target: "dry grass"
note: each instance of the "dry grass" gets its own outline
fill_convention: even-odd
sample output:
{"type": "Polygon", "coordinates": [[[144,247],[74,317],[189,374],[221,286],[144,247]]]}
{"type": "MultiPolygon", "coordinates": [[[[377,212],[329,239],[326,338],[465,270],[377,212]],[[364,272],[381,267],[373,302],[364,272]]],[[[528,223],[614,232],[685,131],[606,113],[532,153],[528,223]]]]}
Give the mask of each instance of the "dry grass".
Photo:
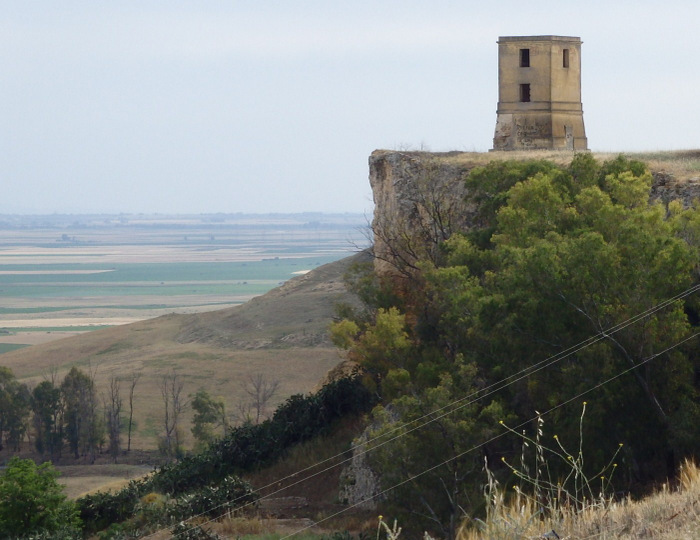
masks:
{"type": "MultiPolygon", "coordinates": [[[[675,151],[640,152],[592,152],[593,156],[600,161],[610,160],[621,154],[627,157],[645,162],[652,172],[670,175],[675,182],[700,182],[700,150],[681,150],[675,151]]],[[[432,153],[428,152],[402,152],[417,158],[437,159],[442,162],[467,169],[478,166],[482,166],[492,161],[499,160],[509,160],[524,161],[534,159],[542,159],[554,162],[559,165],[568,165],[575,154],[569,151],[536,150],[534,151],[461,152],[432,153]]],[[[393,151],[382,151],[377,152],[393,153],[393,151]]]]}
{"type": "Polygon", "coordinates": [[[125,486],[130,481],[145,476],[151,472],[151,468],[129,465],[78,465],[74,466],[61,466],[55,467],[60,474],[58,481],[64,488],[64,494],[72,500],[96,491],[107,491],[118,490],[125,486]]]}
{"type": "Polygon", "coordinates": [[[273,527],[269,520],[264,520],[258,517],[231,517],[221,521],[218,532],[228,536],[237,538],[246,535],[259,535],[273,532],[273,527]]]}
{"type": "MultiPolygon", "coordinates": [[[[121,390],[124,401],[124,413],[128,413],[128,379],[131,373],[142,373],[136,387],[134,400],[135,428],[132,439],[132,448],[151,450],[156,448],[156,437],[161,428],[163,404],[161,385],[163,376],[175,371],[184,384],[183,398],[203,388],[213,395],[224,397],[228,412],[235,413],[238,402],[247,399],[241,388],[241,381],[258,373],[280,381],[279,391],[269,406],[270,411],[291,394],[311,392],[321,377],[341,360],[336,350],[329,347],[283,349],[233,350],[192,343],[184,345],[160,338],[157,332],[148,332],[134,337],[152,338],[152,342],[138,345],[128,337],[130,346],[120,346],[124,342],[108,339],[112,334],[106,330],[98,331],[75,338],[19,350],[17,356],[4,355],[4,364],[12,369],[22,381],[34,385],[47,376],[52,368],[57,367],[59,382],[71,365],[77,365],[85,370],[95,369],[98,392],[105,392],[110,376],[122,377],[121,390]],[[99,339],[104,331],[103,351],[114,345],[109,353],[92,352],[88,347],[92,339],[99,339]],[[85,348],[73,355],[74,344],[85,348]],[[41,351],[49,351],[44,357],[41,351]]],[[[190,432],[192,411],[186,408],[181,425],[187,447],[193,443],[190,432]]]]}
{"type": "Polygon", "coordinates": [[[607,501],[594,502],[582,510],[577,512],[561,507],[554,512],[539,513],[531,499],[518,494],[507,502],[501,493],[491,499],[489,517],[482,522],[465,522],[458,536],[460,540],[511,540],[547,538],[543,536],[553,530],[563,540],[605,539],[628,540],[643,538],[652,538],[662,540],[700,538],[700,467],[686,460],[681,469],[678,484],[673,490],[666,485],[657,493],[638,501],[626,500],[617,502],[607,501]]]}
{"type": "Polygon", "coordinates": [[[262,496],[270,499],[269,504],[261,500],[259,515],[249,520],[228,518],[215,525],[234,530],[227,537],[239,537],[247,534],[268,535],[272,537],[305,531],[302,535],[327,534],[334,531],[349,531],[355,534],[376,527],[376,517],[373,512],[357,511],[339,513],[345,508],[337,499],[340,474],[346,464],[342,461],[348,457],[351,442],[362,430],[364,425],[361,419],[345,419],[330,435],[315,438],[292,448],[283,459],[266,468],[245,477],[262,496]],[[249,532],[241,528],[251,526],[260,527],[261,532],[249,532]],[[305,504],[299,505],[298,500],[303,500],[305,504]],[[284,500],[289,499],[289,507],[284,500]]]}
{"type": "Polygon", "coordinates": [[[670,177],[672,183],[683,183],[687,182],[694,183],[700,182],[700,150],[684,150],[686,151],[663,152],[653,152],[630,154],[630,156],[642,161],[646,163],[652,172],[662,173],[670,177]]]}
{"type": "MultiPolygon", "coordinates": [[[[157,435],[161,429],[163,404],[160,389],[163,376],[175,371],[184,383],[183,397],[203,388],[213,395],[223,397],[229,411],[235,412],[238,404],[245,396],[240,384],[250,375],[261,373],[280,382],[279,391],[270,405],[270,411],[291,394],[311,392],[323,376],[341,361],[339,353],[325,337],[334,313],[335,301],[348,298],[341,278],[349,263],[348,258],[319,268],[289,281],[282,286],[241,306],[213,312],[187,315],[172,314],[131,324],[99,330],[2,354],[2,365],[10,368],[20,381],[33,386],[55,371],[59,382],[71,366],[94,371],[99,394],[105,392],[111,375],[121,379],[121,391],[124,402],[123,411],[128,413],[128,381],[133,373],[142,373],[135,390],[134,409],[136,425],[131,448],[150,450],[156,449],[157,435]]],[[[181,422],[186,448],[193,443],[190,432],[192,411],[187,410],[181,422]]]]}
{"type": "Polygon", "coordinates": [[[317,503],[323,505],[336,502],[339,475],[343,465],[331,467],[349,456],[351,441],[361,432],[363,425],[360,419],[347,419],[340,424],[331,435],[319,437],[293,447],[284,458],[267,468],[245,477],[263,496],[305,478],[316,475],[306,480],[271,496],[278,497],[289,497],[294,496],[306,498],[310,504],[317,503]],[[319,463],[324,463],[319,467],[308,468],[319,463]],[[329,459],[341,455],[338,459],[329,459]],[[280,479],[287,479],[284,483],[280,479]]]}
{"type": "Polygon", "coordinates": [[[328,530],[313,526],[310,519],[268,519],[257,517],[231,517],[217,522],[204,524],[206,528],[226,538],[266,540],[277,540],[288,535],[293,535],[296,540],[320,539],[325,534],[329,534],[328,530]],[[300,535],[298,531],[304,531],[300,535]]]}

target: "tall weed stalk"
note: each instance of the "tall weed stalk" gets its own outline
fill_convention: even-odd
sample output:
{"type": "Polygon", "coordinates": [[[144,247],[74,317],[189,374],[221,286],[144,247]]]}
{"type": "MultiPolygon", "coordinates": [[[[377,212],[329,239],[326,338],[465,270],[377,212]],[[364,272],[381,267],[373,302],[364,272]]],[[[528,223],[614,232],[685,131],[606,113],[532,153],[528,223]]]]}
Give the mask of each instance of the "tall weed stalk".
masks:
{"type": "Polygon", "coordinates": [[[619,445],[606,465],[599,471],[592,473],[586,471],[583,449],[583,426],[586,410],[584,401],[579,421],[579,438],[576,449],[571,451],[556,434],[552,438],[553,444],[546,443],[544,433],[544,419],[537,413],[535,434],[531,436],[525,431],[518,431],[500,422],[504,428],[522,441],[519,463],[514,464],[502,457],[502,462],[513,473],[518,483],[512,486],[512,493],[507,495],[486,461],[485,470],[487,481],[484,491],[486,502],[486,516],[484,520],[476,519],[471,522],[478,536],[470,536],[466,530],[461,531],[460,537],[465,540],[472,538],[520,539],[535,533],[557,538],[556,530],[564,528],[580,515],[594,511],[603,517],[613,501],[612,480],[617,468],[616,459],[623,445],[619,445]],[[565,471],[556,475],[554,469],[565,471]],[[555,468],[556,462],[565,466],[555,468]]]}

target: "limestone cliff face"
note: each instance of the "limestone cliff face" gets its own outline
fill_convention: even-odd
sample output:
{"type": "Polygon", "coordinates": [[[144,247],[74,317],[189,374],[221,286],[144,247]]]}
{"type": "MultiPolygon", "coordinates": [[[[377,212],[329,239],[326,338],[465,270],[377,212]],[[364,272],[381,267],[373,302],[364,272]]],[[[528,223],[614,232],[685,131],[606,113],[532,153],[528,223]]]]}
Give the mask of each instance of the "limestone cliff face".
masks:
{"type": "Polygon", "coordinates": [[[375,205],[372,227],[374,238],[375,270],[381,274],[410,272],[418,258],[434,259],[438,242],[449,237],[453,231],[463,229],[469,224],[474,211],[465,202],[464,175],[469,171],[470,167],[449,158],[460,154],[456,152],[439,154],[419,152],[396,152],[379,150],[372,153],[369,159],[369,177],[375,205]]]}
{"type": "MultiPolygon", "coordinates": [[[[466,191],[463,180],[472,168],[486,164],[491,159],[524,159],[522,154],[517,156],[507,153],[482,154],[455,152],[444,153],[406,152],[377,150],[369,157],[369,177],[375,205],[373,222],[375,270],[379,275],[409,275],[418,259],[433,260],[437,255],[437,246],[454,231],[469,229],[476,209],[465,201],[466,191]]],[[[650,201],[659,201],[666,204],[672,200],[681,200],[686,208],[694,201],[700,198],[700,175],[691,175],[680,178],[661,170],[652,170],[654,180],[650,195],[650,201]]],[[[568,162],[572,153],[554,155],[553,162],[568,162]]]]}

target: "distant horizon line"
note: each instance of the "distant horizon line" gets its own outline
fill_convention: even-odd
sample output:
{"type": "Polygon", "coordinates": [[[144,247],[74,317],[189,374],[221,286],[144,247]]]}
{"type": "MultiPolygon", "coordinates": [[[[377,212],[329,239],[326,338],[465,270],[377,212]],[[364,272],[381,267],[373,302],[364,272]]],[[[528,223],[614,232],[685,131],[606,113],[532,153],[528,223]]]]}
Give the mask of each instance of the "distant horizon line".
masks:
{"type": "Polygon", "coordinates": [[[307,210],[305,211],[242,212],[244,211],[228,212],[215,211],[207,212],[172,212],[154,211],[150,212],[138,211],[104,212],[97,211],[93,212],[86,211],[74,212],[67,211],[41,212],[8,212],[0,211],[0,217],[48,217],[71,216],[106,216],[113,217],[136,216],[182,217],[215,216],[288,216],[311,215],[344,216],[342,215],[366,215],[366,212],[360,211],[323,211],[307,210]]]}

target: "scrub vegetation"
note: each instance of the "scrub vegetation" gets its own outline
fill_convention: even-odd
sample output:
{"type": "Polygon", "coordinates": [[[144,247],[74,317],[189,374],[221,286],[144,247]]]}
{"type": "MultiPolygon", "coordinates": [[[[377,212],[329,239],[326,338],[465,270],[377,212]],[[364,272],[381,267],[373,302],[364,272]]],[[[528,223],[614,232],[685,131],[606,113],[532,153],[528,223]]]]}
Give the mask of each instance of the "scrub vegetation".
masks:
{"type": "MultiPolygon", "coordinates": [[[[368,306],[333,326],[334,341],[365,369],[365,383],[383,398],[371,417],[370,440],[401,434],[395,444],[375,443],[369,458],[388,494],[384,505],[410,531],[426,530],[440,537],[454,537],[464,518],[484,518],[482,491],[487,469],[494,480],[511,487],[522,440],[532,441],[543,417],[557,440],[576,445],[570,459],[581,460],[577,475],[599,485],[604,475],[611,493],[639,493],[651,484],[674,477],[683,458],[693,456],[700,444],[696,426],[700,419],[696,325],[698,320],[697,279],[700,213],[677,202],[648,204],[652,178],[645,164],[620,156],[601,163],[589,154],[579,154],[566,166],[543,160],[493,162],[471,170],[466,179],[470,200],[478,205],[475,227],[454,233],[423,251],[431,257],[410,259],[417,243],[396,236],[390,252],[407,255],[395,258],[395,273],[378,277],[370,271],[353,277],[368,306]],[[612,479],[607,468],[613,456],[618,465],[612,479]],[[588,401],[585,422],[580,421],[581,402],[588,401]]],[[[546,459],[549,478],[556,484],[572,472],[567,459],[546,459]]],[[[539,507],[548,508],[556,493],[537,492],[527,485],[520,488],[539,507]]],[[[529,468],[532,476],[545,466],[539,463],[529,468]]]]}

